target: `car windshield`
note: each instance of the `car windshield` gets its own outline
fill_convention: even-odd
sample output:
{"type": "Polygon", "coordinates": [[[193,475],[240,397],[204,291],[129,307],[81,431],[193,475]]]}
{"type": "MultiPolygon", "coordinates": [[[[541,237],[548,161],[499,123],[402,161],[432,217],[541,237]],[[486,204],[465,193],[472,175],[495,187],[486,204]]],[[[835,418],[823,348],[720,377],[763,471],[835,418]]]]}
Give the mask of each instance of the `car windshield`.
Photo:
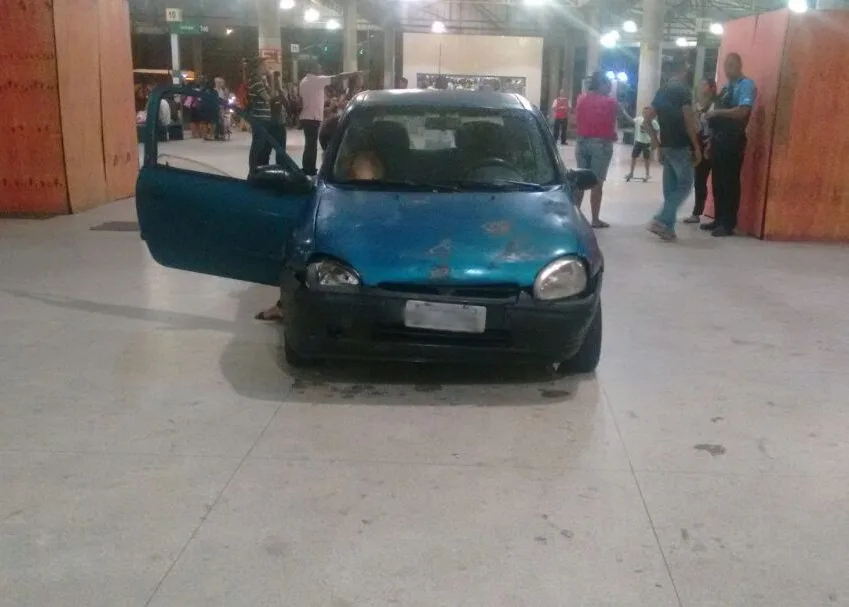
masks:
{"type": "Polygon", "coordinates": [[[339,148],[332,159],[329,180],[335,184],[382,189],[430,189],[437,191],[487,190],[539,190],[558,185],[558,169],[541,127],[531,112],[519,109],[390,107],[354,108],[346,120],[339,148]]]}

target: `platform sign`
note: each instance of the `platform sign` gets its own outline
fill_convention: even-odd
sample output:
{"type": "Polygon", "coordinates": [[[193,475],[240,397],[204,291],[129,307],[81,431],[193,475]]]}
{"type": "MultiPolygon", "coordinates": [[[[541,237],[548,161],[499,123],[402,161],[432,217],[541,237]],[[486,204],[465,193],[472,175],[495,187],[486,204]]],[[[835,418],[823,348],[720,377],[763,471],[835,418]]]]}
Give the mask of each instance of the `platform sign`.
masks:
{"type": "Polygon", "coordinates": [[[166,8],[166,22],[173,23],[178,23],[183,21],[183,13],[182,9],[174,8],[166,8]]]}
{"type": "Polygon", "coordinates": [[[209,26],[191,22],[171,22],[171,34],[185,35],[189,36],[207,34],[210,30],[209,26]]]}
{"type": "Polygon", "coordinates": [[[299,54],[300,50],[300,45],[298,44],[290,44],[290,50],[291,54],[296,55],[294,54],[299,54]]]}

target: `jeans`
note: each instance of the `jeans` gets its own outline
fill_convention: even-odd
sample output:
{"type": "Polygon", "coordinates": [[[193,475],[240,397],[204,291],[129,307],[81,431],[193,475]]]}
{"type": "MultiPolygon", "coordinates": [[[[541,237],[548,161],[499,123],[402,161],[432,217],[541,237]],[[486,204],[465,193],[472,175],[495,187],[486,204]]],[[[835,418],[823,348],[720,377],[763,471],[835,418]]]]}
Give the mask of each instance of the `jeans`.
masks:
{"type": "Polygon", "coordinates": [[[695,168],[694,188],[695,190],[695,202],[692,216],[698,216],[703,215],[708,192],[708,179],[712,170],[712,160],[708,158],[703,158],[702,162],[695,168]]]}
{"type": "Polygon", "coordinates": [[[662,162],[663,170],[662,184],[663,188],[663,206],[654,219],[670,230],[674,231],[678,210],[688,197],[693,187],[694,177],[693,157],[690,148],[662,148],[663,158],[662,162]]]}
{"type": "Polygon", "coordinates": [[[269,164],[270,156],[273,146],[266,133],[272,133],[273,126],[270,121],[257,121],[258,128],[252,128],[252,136],[251,145],[249,153],[249,175],[253,175],[259,166],[265,166],[269,164]]]}
{"type": "Polygon", "coordinates": [[[316,120],[302,120],[301,123],[303,129],[305,141],[303,154],[302,165],[304,173],[308,176],[313,176],[317,174],[317,166],[316,168],[318,145],[318,138],[321,122],[316,120]]]}

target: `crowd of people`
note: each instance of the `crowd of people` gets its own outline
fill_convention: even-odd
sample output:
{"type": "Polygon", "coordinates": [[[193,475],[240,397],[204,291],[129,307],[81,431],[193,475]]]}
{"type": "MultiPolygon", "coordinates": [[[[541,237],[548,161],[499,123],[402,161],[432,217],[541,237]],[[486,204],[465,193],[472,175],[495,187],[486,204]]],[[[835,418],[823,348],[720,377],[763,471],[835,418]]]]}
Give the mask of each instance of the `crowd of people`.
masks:
{"type": "MultiPolygon", "coordinates": [[[[651,156],[655,149],[663,171],[663,206],[648,225],[648,230],[665,240],[676,240],[675,227],[679,208],[695,189],[695,206],[683,223],[698,224],[718,238],[732,235],[736,226],[741,194],[740,176],[746,145],[746,129],[757,94],[754,82],[743,74],[741,56],[731,52],[725,59],[724,70],[729,83],[718,93],[715,80],[706,79],[699,83],[697,98],[695,104],[688,80],[689,66],[683,57],[671,62],[668,80],[657,92],[651,104],[643,109],[640,115],[630,118],[635,127],[634,145],[631,154],[631,166],[625,180],[633,179],[638,159],[643,157],[646,181],[650,178],[651,156]],[[701,223],[708,191],[708,178],[712,184],[715,212],[714,221],[701,223]]],[[[590,77],[586,92],[579,97],[575,107],[577,142],[575,153],[578,168],[592,170],[599,182],[590,190],[591,224],[594,228],[607,228],[609,224],[600,219],[603,190],[613,153],[613,144],[618,139],[616,123],[622,109],[611,95],[611,82],[603,72],[596,72],[590,77]]],[[[563,92],[552,104],[555,133],[564,145],[568,113],[568,99],[562,100],[563,92]]],[[[576,203],[581,206],[583,194],[579,192],[576,203]]]]}

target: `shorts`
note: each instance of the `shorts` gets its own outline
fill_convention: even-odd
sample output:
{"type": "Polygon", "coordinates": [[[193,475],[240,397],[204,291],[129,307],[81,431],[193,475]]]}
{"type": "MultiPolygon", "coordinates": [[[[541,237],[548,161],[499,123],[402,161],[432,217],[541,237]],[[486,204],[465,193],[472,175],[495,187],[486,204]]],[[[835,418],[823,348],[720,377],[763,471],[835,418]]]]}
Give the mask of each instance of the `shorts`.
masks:
{"type": "Polygon", "coordinates": [[[645,160],[649,160],[651,156],[651,144],[638,142],[635,142],[632,150],[631,157],[636,160],[641,154],[645,160]]]}
{"type": "Polygon", "coordinates": [[[607,140],[599,139],[580,138],[577,143],[575,151],[576,159],[578,168],[591,170],[599,181],[605,181],[613,153],[613,143],[607,140]]]}

